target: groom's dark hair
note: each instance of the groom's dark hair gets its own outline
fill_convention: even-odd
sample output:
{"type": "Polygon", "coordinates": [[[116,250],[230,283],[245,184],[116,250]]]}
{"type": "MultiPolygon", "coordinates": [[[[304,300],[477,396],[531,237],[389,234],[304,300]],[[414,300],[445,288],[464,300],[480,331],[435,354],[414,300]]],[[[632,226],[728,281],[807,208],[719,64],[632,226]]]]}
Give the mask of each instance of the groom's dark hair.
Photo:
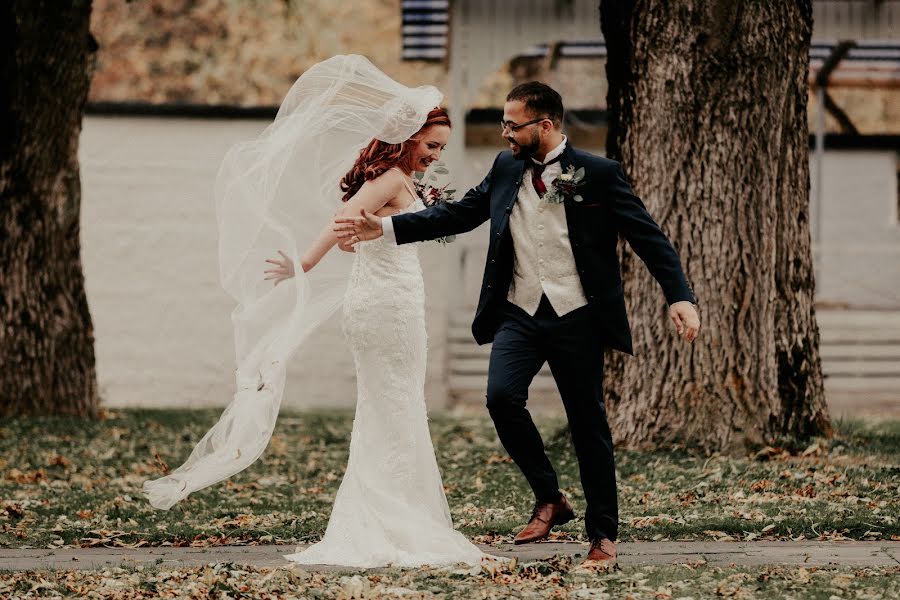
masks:
{"type": "Polygon", "coordinates": [[[553,122],[555,127],[560,128],[564,117],[564,109],[562,99],[559,93],[546,84],[537,81],[533,81],[520,84],[513,88],[507,96],[506,101],[520,101],[524,103],[528,111],[533,113],[535,117],[546,115],[553,122]]]}

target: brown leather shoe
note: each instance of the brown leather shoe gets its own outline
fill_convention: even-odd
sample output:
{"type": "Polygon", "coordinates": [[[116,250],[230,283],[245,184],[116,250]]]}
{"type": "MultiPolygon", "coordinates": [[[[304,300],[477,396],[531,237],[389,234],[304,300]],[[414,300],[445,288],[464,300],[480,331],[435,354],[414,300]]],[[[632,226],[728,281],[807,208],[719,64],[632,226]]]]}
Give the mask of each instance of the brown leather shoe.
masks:
{"type": "Polygon", "coordinates": [[[560,500],[555,503],[536,503],[529,521],[525,528],[514,537],[514,544],[523,544],[533,542],[547,537],[552,527],[566,523],[575,518],[575,513],[565,496],[561,494],[560,500]]]}
{"type": "Polygon", "coordinates": [[[615,543],[611,540],[606,538],[592,540],[589,552],[584,562],[592,561],[610,567],[614,566],[617,561],[617,553],[615,543]]]}

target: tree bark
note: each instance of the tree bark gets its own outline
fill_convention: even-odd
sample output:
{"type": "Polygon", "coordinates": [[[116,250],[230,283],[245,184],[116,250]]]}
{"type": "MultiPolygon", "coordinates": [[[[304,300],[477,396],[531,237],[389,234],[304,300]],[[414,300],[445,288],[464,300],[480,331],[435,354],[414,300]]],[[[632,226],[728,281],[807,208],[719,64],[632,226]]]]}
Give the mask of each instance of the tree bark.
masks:
{"type": "Polygon", "coordinates": [[[659,0],[601,0],[601,24],[608,51],[609,157],[620,161],[635,190],[676,246],[699,301],[703,326],[699,339],[689,346],[675,337],[660,290],[640,261],[624,244],[621,251],[628,310],[634,335],[636,359],[617,354],[607,357],[606,398],[617,443],[639,447],[676,443],[723,451],[832,432],[824,397],[813,297],[814,289],[808,207],[807,71],[812,22],[811,0],[686,0],[675,3],[659,0]]]}
{"type": "Polygon", "coordinates": [[[0,415],[57,415],[96,416],[98,405],[92,323],[86,299],[80,253],[80,182],[77,152],[83,112],[97,45],[89,30],[91,1],[12,0],[0,6],[0,39],[5,51],[0,62],[0,198],[0,415]]]}

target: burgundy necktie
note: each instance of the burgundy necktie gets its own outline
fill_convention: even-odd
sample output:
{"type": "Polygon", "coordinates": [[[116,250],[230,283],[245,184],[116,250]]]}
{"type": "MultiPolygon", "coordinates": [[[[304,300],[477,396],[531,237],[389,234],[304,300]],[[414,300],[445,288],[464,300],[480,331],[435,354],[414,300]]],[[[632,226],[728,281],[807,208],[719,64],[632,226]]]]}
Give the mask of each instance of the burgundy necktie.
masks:
{"type": "Polygon", "coordinates": [[[534,189],[538,192],[539,197],[543,197],[547,190],[545,185],[541,177],[544,170],[549,165],[559,161],[561,157],[561,155],[543,164],[532,163],[532,181],[534,189]]]}

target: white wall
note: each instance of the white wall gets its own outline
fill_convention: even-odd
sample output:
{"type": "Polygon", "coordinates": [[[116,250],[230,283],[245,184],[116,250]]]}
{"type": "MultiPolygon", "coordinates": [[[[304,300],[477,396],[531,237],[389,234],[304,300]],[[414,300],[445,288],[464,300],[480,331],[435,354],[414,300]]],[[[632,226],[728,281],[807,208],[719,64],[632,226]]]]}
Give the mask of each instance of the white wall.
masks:
{"type": "MultiPolygon", "coordinates": [[[[859,307],[900,309],[900,225],[897,213],[897,153],[889,150],[829,150],[824,155],[822,205],[818,216],[815,202],[811,200],[811,219],[822,221],[821,237],[814,247],[816,267],[817,300],[859,307]]],[[[811,154],[811,176],[815,190],[816,159],[811,154]]]]}
{"type": "MultiPolygon", "coordinates": [[[[201,407],[227,404],[233,392],[234,359],[230,316],[234,304],[218,284],[217,241],[212,186],[221,158],[232,143],[255,136],[268,122],[156,118],[88,117],[84,123],[80,151],[83,190],[82,213],[82,243],[87,295],[95,327],[99,385],[105,406],[201,407]]],[[[353,406],[356,398],[354,368],[336,316],[299,351],[290,370],[284,401],[285,407],[353,406]]],[[[431,406],[442,406],[446,398],[445,347],[448,301],[453,250],[426,243],[421,249],[429,306],[428,332],[430,344],[426,393],[431,406]]]]}

